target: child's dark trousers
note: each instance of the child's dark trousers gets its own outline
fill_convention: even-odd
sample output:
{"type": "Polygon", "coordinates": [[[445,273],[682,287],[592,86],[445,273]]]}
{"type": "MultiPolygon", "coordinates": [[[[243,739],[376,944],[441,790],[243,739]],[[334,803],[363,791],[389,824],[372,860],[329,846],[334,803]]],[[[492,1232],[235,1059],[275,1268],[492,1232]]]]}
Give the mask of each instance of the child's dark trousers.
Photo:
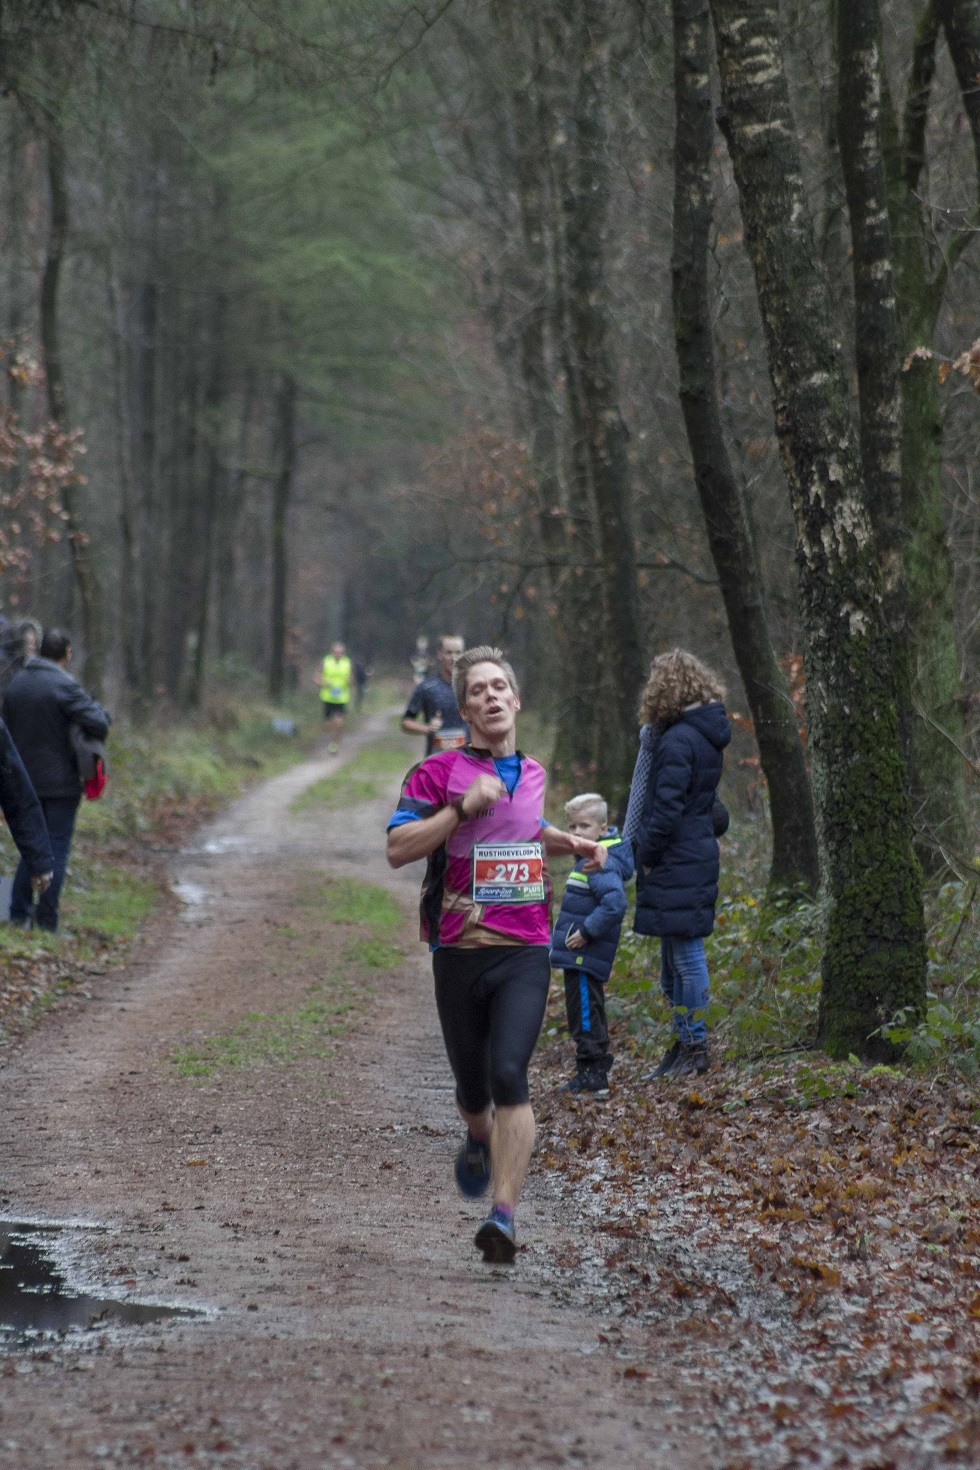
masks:
{"type": "Polygon", "coordinates": [[[566,1010],[569,1032],[576,1045],[576,1061],[580,1067],[599,1065],[605,1071],[611,1064],[612,1058],[608,1051],[609,1037],[605,1009],[605,984],[581,969],[566,968],[564,972],[566,1010]]]}

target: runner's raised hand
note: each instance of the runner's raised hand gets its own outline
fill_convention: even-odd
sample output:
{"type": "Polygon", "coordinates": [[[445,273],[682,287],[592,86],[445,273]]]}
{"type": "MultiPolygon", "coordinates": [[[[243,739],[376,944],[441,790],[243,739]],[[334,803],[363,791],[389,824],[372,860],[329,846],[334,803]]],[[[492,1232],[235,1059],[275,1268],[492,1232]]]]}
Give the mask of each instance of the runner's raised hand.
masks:
{"type": "Polygon", "coordinates": [[[506,787],[499,777],[485,773],[480,773],[462,795],[460,804],[467,818],[472,818],[484,812],[502,798],[506,792],[506,787]]]}

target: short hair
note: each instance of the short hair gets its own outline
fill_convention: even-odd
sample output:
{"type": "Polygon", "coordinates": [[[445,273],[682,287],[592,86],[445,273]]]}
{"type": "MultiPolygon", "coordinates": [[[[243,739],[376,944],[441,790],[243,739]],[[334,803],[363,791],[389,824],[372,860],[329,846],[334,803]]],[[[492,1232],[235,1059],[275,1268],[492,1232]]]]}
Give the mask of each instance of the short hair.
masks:
{"type": "Polygon", "coordinates": [[[465,640],[461,634],[457,633],[441,633],[438,639],[437,648],[441,648],[447,641],[452,640],[463,642],[465,647],[465,640]]]}
{"type": "Polygon", "coordinates": [[[651,665],[649,677],[641,695],[639,713],[642,722],[652,724],[672,724],[679,719],[685,708],[691,705],[724,699],[725,689],[718,676],[693,655],[679,648],[657,656],[651,665]]]}
{"type": "Polygon", "coordinates": [[[513,669],[501,649],[488,645],[480,645],[465,651],[457,661],[453,671],[452,684],[457,706],[461,709],[467,698],[467,683],[469,670],[477,664],[488,662],[495,664],[504,672],[514,693],[519,695],[519,686],[513,669]]]}
{"type": "Polygon", "coordinates": [[[72,640],[68,632],[57,628],[51,628],[45,632],[41,641],[39,652],[41,657],[57,662],[64,658],[70,649],[72,640]]]}
{"type": "Polygon", "coordinates": [[[577,817],[595,817],[600,824],[608,824],[608,806],[606,800],[599,793],[589,792],[574,796],[564,804],[565,815],[570,819],[577,817]]]}

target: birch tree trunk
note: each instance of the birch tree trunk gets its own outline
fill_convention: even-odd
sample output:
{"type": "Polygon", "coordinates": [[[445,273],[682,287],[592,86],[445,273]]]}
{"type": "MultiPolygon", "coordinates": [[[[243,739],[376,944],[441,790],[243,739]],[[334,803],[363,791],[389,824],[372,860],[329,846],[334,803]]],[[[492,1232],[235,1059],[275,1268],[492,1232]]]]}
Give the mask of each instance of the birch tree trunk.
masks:
{"type": "Polygon", "coordinates": [[[711,0],[722,86],[723,118],[763,320],[777,433],[796,520],[814,790],[829,910],[822,968],[820,1039],[832,1054],[888,1055],[890,1048],[876,1032],[900,1007],[920,1013],[925,1003],[925,944],[920,871],[912,843],[912,827],[895,705],[894,673],[882,603],[881,577],[857,443],[849,412],[847,376],[832,331],[831,302],[806,201],[799,146],[782,58],[778,0],[711,0]]]}
{"type": "Polygon", "coordinates": [[[718,400],[708,268],[713,202],[711,171],[714,130],[711,96],[711,26],[708,0],[673,0],[675,108],[676,113],[672,280],[675,336],[680,376],[680,397],[708,539],[725,607],[734,652],[752,715],[763,769],[768,786],[773,835],[770,886],[774,889],[800,889],[815,893],[819,883],[819,865],[811,790],[793,705],[771,641],[764,592],[740,484],[729,457],[718,400]]]}
{"type": "Polygon", "coordinates": [[[854,329],[860,412],[861,449],[869,510],[879,545],[887,610],[894,636],[904,635],[905,591],[902,564],[900,347],[883,138],[882,89],[882,35],[878,0],[850,0],[837,6],[838,98],[837,135],[844,176],[851,234],[855,305],[854,329]]]}
{"type": "MultiPolygon", "coordinates": [[[[50,417],[65,434],[71,430],[62,356],[58,307],[58,295],[69,224],[69,211],[64,148],[57,119],[48,119],[47,144],[47,171],[50,201],[50,217],[45,260],[40,292],[40,331],[50,417]]],[[[81,609],[86,655],[84,670],[87,685],[97,697],[102,691],[105,661],[101,607],[101,591],[90,538],[84,523],[79,485],[68,482],[62,486],[61,499],[65,515],[72,563],[81,609]]]]}

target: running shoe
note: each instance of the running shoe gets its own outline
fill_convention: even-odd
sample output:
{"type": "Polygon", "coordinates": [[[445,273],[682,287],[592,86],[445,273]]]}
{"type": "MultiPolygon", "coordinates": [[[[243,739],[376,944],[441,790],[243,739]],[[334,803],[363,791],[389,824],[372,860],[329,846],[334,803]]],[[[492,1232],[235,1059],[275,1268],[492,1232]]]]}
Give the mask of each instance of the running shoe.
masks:
{"type": "Polygon", "coordinates": [[[454,1171],[457,1185],[462,1195],[472,1199],[480,1198],[485,1194],[491,1179],[490,1151],[488,1142],[475,1139],[468,1133],[456,1156],[454,1171]]]}
{"type": "Polygon", "coordinates": [[[328,754],[337,754],[339,750],[339,746],[335,742],[331,742],[328,746],[328,754]]]}
{"type": "Polygon", "coordinates": [[[496,1264],[513,1264],[516,1254],[516,1233],[512,1216],[506,1214],[495,1206],[490,1214],[480,1227],[475,1236],[475,1244],[482,1251],[485,1262],[496,1264]]]}

